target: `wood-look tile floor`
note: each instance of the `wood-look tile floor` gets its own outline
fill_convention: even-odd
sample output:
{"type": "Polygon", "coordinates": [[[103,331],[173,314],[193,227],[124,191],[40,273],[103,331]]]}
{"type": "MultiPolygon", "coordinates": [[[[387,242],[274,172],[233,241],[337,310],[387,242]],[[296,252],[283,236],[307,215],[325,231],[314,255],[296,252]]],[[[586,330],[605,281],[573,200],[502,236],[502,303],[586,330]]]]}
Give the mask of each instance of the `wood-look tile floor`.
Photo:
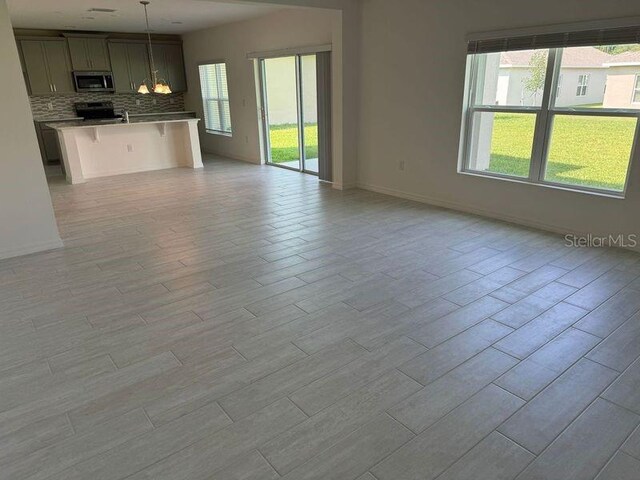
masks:
{"type": "Polygon", "coordinates": [[[559,236],[359,190],[340,192],[318,184],[316,178],[274,168],[219,160],[206,162],[204,171],[180,169],[107,178],[72,187],[53,178],[51,190],[65,249],[0,261],[0,479],[116,480],[329,479],[341,480],[470,479],[629,480],[640,476],[640,255],[620,250],[567,248],[559,236]]]}

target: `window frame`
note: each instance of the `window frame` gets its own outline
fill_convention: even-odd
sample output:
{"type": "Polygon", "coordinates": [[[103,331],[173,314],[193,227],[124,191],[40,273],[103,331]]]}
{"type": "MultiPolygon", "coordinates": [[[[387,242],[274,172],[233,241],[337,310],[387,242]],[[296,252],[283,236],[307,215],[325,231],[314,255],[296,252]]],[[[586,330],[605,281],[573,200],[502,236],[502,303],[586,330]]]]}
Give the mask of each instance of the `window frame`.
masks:
{"type": "Polygon", "coordinates": [[[203,110],[203,121],[206,133],[216,135],[231,137],[233,136],[233,129],[230,108],[230,94],[228,82],[227,65],[226,60],[217,60],[204,62],[198,64],[198,74],[200,82],[200,91],[203,110]],[[224,128],[226,123],[224,113],[223,115],[225,102],[229,107],[229,130],[218,130],[210,128],[206,125],[206,119],[204,116],[204,112],[207,108],[206,102],[213,101],[218,102],[218,120],[220,125],[224,128]],[[204,96],[204,88],[202,84],[202,78],[200,74],[200,68],[214,66],[215,67],[216,88],[219,93],[218,97],[213,97],[209,98],[204,96]],[[224,65],[225,69],[225,79],[227,94],[226,98],[220,95],[224,90],[222,80],[220,65],[224,65]]]}
{"type": "Polygon", "coordinates": [[[477,84],[479,76],[479,61],[482,54],[468,54],[467,59],[464,105],[458,173],[554,188],[582,193],[586,193],[625,199],[629,181],[630,172],[637,153],[637,145],[640,138],[640,109],[602,108],[598,109],[582,107],[556,107],[557,92],[560,80],[563,48],[550,48],[548,53],[545,81],[541,106],[514,106],[476,105],[477,84]],[[628,162],[624,185],[621,191],[548,181],[544,178],[548,159],[554,119],[555,115],[598,116],[625,118],[636,118],[636,123],[630,157],[628,162]],[[469,167],[471,160],[471,137],[473,133],[473,121],[475,114],[480,112],[503,113],[523,113],[536,114],[533,143],[528,178],[494,172],[474,170],[469,167]]]}
{"type": "Polygon", "coordinates": [[[632,104],[640,104],[640,78],[640,73],[636,74],[635,75],[634,82],[634,86],[632,90],[632,94],[631,101],[632,104]],[[636,100],[636,95],[638,95],[639,96],[638,100],[636,100]]]}
{"type": "Polygon", "coordinates": [[[562,92],[562,88],[563,74],[561,73],[559,73],[558,78],[555,97],[556,99],[560,96],[562,92]]]}
{"type": "Polygon", "coordinates": [[[587,96],[588,92],[588,88],[590,79],[590,74],[579,74],[578,79],[578,83],[576,93],[576,97],[583,97],[587,96]]]}

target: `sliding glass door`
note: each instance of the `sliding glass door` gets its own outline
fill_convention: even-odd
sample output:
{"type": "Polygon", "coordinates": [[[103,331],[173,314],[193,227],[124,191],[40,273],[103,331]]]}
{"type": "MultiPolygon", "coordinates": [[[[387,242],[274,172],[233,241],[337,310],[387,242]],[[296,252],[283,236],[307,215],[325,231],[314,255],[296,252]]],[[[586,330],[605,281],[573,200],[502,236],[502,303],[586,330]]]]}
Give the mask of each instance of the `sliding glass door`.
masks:
{"type": "Polygon", "coordinates": [[[263,117],[265,136],[267,149],[266,156],[267,163],[287,168],[298,170],[302,169],[301,133],[299,126],[298,76],[298,57],[283,57],[262,60],[263,102],[263,117]]]}
{"type": "Polygon", "coordinates": [[[262,119],[264,135],[265,157],[268,164],[318,175],[318,98],[316,74],[316,55],[297,55],[286,57],[260,59],[260,66],[262,101],[262,119]]]}
{"type": "Polygon", "coordinates": [[[301,116],[301,125],[303,125],[303,170],[309,173],[318,174],[318,95],[316,61],[316,55],[306,55],[300,57],[300,62],[299,85],[302,107],[301,116]]]}

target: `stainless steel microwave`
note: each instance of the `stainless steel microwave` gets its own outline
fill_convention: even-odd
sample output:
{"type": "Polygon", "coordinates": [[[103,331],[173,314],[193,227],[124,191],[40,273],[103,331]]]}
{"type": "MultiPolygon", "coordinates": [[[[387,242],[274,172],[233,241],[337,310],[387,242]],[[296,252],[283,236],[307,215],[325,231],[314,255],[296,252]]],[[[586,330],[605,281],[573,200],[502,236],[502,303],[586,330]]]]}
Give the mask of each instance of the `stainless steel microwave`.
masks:
{"type": "Polygon", "coordinates": [[[113,78],[113,74],[110,72],[95,72],[75,71],[73,74],[75,88],[77,92],[114,92],[115,90],[113,78]]]}

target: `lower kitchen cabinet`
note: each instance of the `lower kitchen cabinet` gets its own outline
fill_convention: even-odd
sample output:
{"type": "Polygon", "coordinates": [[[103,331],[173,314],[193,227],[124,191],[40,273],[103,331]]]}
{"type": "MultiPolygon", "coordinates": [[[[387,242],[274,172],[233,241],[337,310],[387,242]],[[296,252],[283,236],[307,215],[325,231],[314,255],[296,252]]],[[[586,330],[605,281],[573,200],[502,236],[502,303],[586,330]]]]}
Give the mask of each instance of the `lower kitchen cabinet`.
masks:
{"type": "Polygon", "coordinates": [[[42,159],[44,164],[54,164],[62,161],[61,151],[57,133],[54,129],[45,126],[45,122],[35,122],[37,135],[39,143],[42,159]]]}

